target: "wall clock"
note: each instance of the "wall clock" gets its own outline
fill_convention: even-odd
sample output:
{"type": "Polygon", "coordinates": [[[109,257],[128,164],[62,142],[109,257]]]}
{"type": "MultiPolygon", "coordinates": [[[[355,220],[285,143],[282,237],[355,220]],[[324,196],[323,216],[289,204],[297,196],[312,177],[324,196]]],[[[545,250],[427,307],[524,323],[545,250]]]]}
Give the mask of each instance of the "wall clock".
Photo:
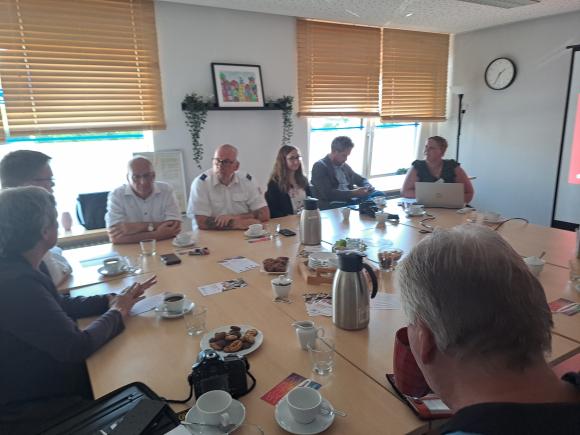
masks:
{"type": "Polygon", "coordinates": [[[502,90],[507,88],[514,82],[517,72],[516,67],[513,61],[507,58],[498,58],[490,62],[485,71],[485,81],[488,87],[495,90],[502,90]]]}

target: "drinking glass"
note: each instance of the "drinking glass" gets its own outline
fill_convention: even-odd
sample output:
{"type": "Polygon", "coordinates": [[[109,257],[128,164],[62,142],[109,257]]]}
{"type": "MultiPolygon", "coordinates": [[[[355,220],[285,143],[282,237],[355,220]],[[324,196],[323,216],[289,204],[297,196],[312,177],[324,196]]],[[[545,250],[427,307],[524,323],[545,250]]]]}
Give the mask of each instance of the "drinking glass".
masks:
{"type": "Polygon", "coordinates": [[[187,334],[191,336],[201,335],[206,329],[206,321],[207,307],[196,304],[190,313],[186,313],[184,316],[186,326],[187,334]]]}
{"type": "Polygon", "coordinates": [[[313,342],[307,345],[314,372],[320,375],[325,375],[331,373],[334,367],[334,363],[335,343],[333,339],[329,337],[317,337],[313,342]]]}
{"type": "Polygon", "coordinates": [[[156,240],[154,239],[148,239],[140,241],[140,245],[141,253],[144,256],[151,256],[156,254],[156,240]]]}

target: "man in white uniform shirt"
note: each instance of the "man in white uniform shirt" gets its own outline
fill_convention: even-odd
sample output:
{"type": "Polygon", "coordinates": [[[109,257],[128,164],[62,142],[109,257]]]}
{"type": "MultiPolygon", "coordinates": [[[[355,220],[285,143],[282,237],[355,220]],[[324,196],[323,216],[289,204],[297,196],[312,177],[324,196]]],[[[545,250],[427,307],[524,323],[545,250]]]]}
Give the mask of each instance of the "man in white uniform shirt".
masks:
{"type": "Polygon", "coordinates": [[[237,159],[238,151],[234,146],[225,143],[216,150],[213,160],[213,169],[203,173],[193,181],[191,189],[187,213],[190,218],[194,219],[200,229],[213,230],[247,229],[249,225],[265,222],[271,217],[264,197],[252,180],[249,174],[240,175],[236,172],[239,168],[239,163],[237,159]]]}
{"type": "Polygon", "coordinates": [[[135,243],[145,239],[154,239],[161,240],[171,238],[178,234],[181,228],[181,215],[174,192],[169,184],[155,181],[155,172],[151,162],[143,157],[136,157],[129,162],[127,178],[128,184],[122,186],[109,193],[105,219],[110,239],[113,243],[135,243]]]}

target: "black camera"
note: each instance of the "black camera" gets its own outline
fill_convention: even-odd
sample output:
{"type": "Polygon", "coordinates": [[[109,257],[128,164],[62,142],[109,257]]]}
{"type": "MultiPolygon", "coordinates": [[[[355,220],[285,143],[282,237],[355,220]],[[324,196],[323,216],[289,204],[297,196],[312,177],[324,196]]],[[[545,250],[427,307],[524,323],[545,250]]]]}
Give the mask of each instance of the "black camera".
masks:
{"type": "Polygon", "coordinates": [[[366,200],[368,201],[363,201],[359,203],[358,210],[360,214],[368,215],[369,216],[373,218],[375,217],[375,213],[379,211],[378,205],[377,207],[373,201],[366,200]]]}
{"type": "Polygon", "coordinates": [[[207,349],[200,352],[196,362],[192,368],[192,372],[188,378],[189,383],[193,386],[196,398],[208,391],[215,390],[223,390],[229,392],[233,398],[238,398],[246,394],[253,389],[255,383],[255,379],[249,372],[249,363],[245,357],[234,354],[223,357],[211,349],[207,349]],[[253,384],[248,388],[247,378],[248,376],[253,380],[253,384]]]}

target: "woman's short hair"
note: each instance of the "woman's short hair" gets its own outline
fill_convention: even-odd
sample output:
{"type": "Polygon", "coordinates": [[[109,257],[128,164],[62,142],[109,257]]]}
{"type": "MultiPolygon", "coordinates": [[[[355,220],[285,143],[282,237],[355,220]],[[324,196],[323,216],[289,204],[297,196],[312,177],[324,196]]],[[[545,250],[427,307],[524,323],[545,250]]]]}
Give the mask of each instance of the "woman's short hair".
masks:
{"type": "Polygon", "coordinates": [[[334,138],[331,144],[331,151],[336,152],[342,152],[348,149],[352,149],[354,146],[354,144],[351,138],[347,136],[339,136],[335,138],[334,138]]]}
{"type": "MultiPolygon", "coordinates": [[[[300,150],[293,146],[289,145],[285,145],[280,148],[276,158],[273,170],[269,181],[276,183],[282,192],[288,192],[290,187],[290,183],[286,159],[291,152],[296,151],[299,155],[300,150]]],[[[295,173],[295,180],[298,187],[305,189],[308,184],[308,180],[303,173],[302,166],[301,164],[295,173]]]]}
{"type": "Polygon", "coordinates": [[[448,143],[446,139],[440,136],[432,136],[427,139],[428,141],[431,140],[435,142],[441,149],[443,152],[444,153],[445,153],[448,147],[448,143]]]}
{"type": "Polygon", "coordinates": [[[42,237],[42,231],[50,225],[56,224],[57,215],[54,197],[44,189],[36,186],[9,188],[0,191],[0,256],[4,257],[22,254],[35,247],[42,237]]]}
{"type": "Polygon", "coordinates": [[[0,163],[0,181],[3,188],[12,187],[16,187],[27,184],[36,177],[40,170],[52,159],[44,153],[30,150],[18,150],[10,153],[5,156],[0,163]]]}
{"type": "Polygon", "coordinates": [[[550,350],[552,319],[543,289],[539,282],[529,271],[522,259],[500,235],[485,226],[467,224],[448,230],[438,230],[418,244],[397,268],[395,285],[400,292],[405,312],[411,323],[422,322],[432,331],[439,350],[457,358],[491,364],[498,363],[510,368],[522,369],[541,358],[550,350]]]}

